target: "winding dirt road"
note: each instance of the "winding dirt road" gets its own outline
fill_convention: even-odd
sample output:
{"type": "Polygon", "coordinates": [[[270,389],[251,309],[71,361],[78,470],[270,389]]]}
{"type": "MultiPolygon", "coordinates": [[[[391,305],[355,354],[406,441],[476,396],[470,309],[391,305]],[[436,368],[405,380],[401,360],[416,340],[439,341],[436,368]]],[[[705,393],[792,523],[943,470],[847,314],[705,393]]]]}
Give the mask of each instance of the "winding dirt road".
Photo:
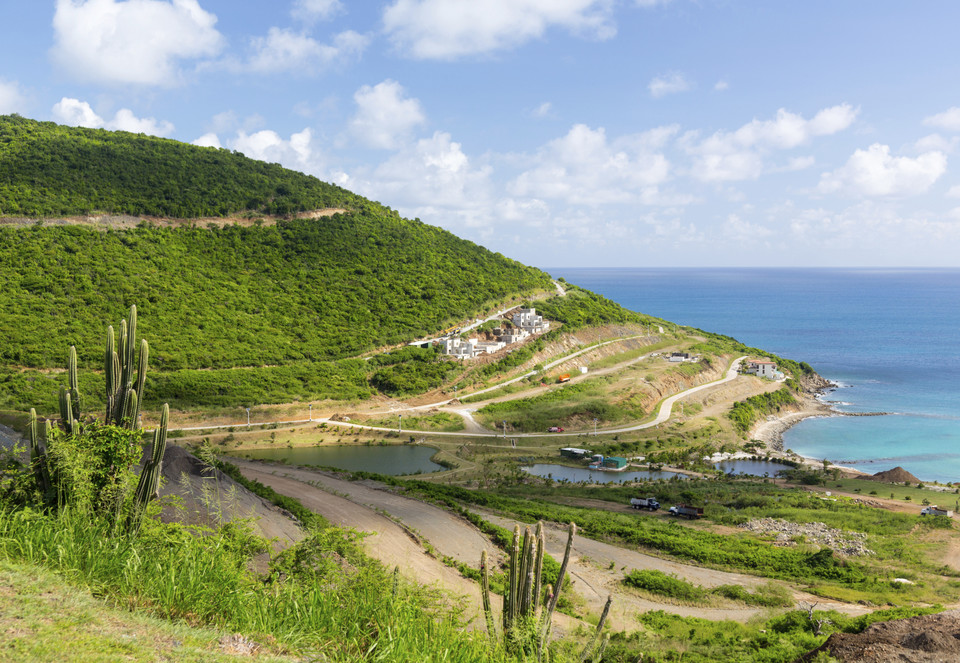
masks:
{"type": "MultiPolygon", "coordinates": [[[[440,586],[458,596],[468,596],[467,615],[476,619],[480,592],[476,585],[428,554],[420,541],[429,542],[438,552],[477,568],[481,550],[486,549],[499,564],[503,554],[473,525],[439,507],[396,494],[383,485],[372,481],[345,481],[328,472],[238,459],[231,459],[246,476],[302,501],[304,505],[336,524],[372,534],[363,540],[367,553],[390,566],[399,566],[403,575],[423,584],[440,586]]],[[[635,569],[656,569],[708,588],[726,584],[756,587],[767,582],[764,578],[715,570],[663,559],[634,550],[578,536],[569,568],[575,591],[582,596],[590,613],[599,614],[609,593],[615,596],[611,625],[619,629],[635,629],[637,615],[650,610],[660,610],[686,616],[744,621],[764,612],[761,608],[687,606],[648,600],[626,590],[619,583],[625,573],[635,569]]],[[[566,542],[566,530],[554,524],[546,524],[547,552],[561,560],[566,542]]],[[[869,611],[861,606],[827,601],[792,589],[795,600],[818,603],[849,614],[861,614],[869,611]]],[[[473,509],[484,519],[509,529],[527,524],[480,509],[473,509]]],[[[569,618],[557,617],[566,628],[574,624],[569,618]]]]}

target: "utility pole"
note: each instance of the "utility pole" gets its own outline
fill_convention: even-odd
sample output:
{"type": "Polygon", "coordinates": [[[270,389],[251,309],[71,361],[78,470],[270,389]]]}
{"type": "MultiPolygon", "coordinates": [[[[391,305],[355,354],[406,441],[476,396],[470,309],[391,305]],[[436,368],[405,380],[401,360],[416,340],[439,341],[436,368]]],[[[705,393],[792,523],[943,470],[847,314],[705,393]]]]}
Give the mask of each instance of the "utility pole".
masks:
{"type": "Polygon", "coordinates": [[[398,433],[402,432],[402,414],[401,414],[399,415],[398,416],[398,433]]]}
{"type": "Polygon", "coordinates": [[[505,440],[506,438],[507,427],[507,423],[505,420],[502,422],[503,426],[503,434],[505,440]]]}
{"type": "Polygon", "coordinates": [[[246,409],[247,420],[247,424],[248,428],[251,424],[250,421],[250,408],[248,407],[244,409],[246,409]]]}
{"type": "Polygon", "coordinates": [[[308,404],[309,412],[309,421],[313,422],[312,421],[312,403],[310,404],[308,404]]]}

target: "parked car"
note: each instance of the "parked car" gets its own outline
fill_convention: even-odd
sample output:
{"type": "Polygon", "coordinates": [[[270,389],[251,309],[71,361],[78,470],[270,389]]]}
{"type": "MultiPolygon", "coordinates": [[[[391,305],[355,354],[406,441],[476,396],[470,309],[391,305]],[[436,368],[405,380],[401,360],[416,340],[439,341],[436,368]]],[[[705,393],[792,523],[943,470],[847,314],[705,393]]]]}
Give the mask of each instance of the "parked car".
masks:
{"type": "Polygon", "coordinates": [[[555,433],[560,433],[564,432],[565,428],[557,426],[553,426],[548,428],[548,432],[555,433]]]}

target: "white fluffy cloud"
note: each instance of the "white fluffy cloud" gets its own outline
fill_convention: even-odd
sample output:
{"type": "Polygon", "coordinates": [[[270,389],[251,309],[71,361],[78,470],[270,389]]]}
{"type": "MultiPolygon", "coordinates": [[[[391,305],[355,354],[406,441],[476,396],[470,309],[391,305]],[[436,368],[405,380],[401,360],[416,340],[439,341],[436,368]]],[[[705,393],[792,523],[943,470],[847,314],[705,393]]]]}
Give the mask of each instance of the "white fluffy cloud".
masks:
{"type": "Polygon", "coordinates": [[[55,61],[74,76],[84,80],[113,84],[174,85],[180,79],[179,61],[214,56],[222,49],[224,40],[215,28],[216,16],[203,10],[196,0],[57,0],[54,18],[55,42],[52,52],[55,61]]]}
{"type": "Polygon", "coordinates": [[[18,83],[0,80],[0,114],[9,114],[24,111],[26,106],[26,99],[18,83]]]}
{"type": "Polygon", "coordinates": [[[512,48],[542,36],[548,28],[555,26],[601,38],[610,38],[616,33],[611,19],[613,3],[609,0],[486,0],[482,2],[465,2],[461,0],[396,0],[382,13],[385,31],[396,46],[413,57],[427,59],[448,59],[512,48]]]}
{"type": "Polygon", "coordinates": [[[925,118],[923,122],[925,125],[932,126],[949,131],[960,131],[960,107],[952,107],[946,111],[925,118]]]}
{"type": "Polygon", "coordinates": [[[107,120],[98,115],[88,103],[76,99],[64,97],[53,107],[52,112],[54,120],[62,124],[91,128],[100,128],[159,136],[169,136],[174,130],[174,125],[167,121],[158,121],[154,118],[139,118],[129,109],[119,109],[111,120],[107,120]]]}
{"type": "Polygon", "coordinates": [[[192,141],[192,144],[203,147],[210,147],[221,148],[222,146],[218,136],[214,133],[207,133],[192,141]]]}
{"type": "Polygon", "coordinates": [[[311,128],[306,128],[300,132],[292,134],[287,141],[273,130],[263,130],[250,134],[241,130],[227,145],[232,149],[238,151],[250,158],[271,163],[278,163],[288,168],[317,175],[321,166],[319,155],[312,145],[313,139],[311,128]]]}
{"type": "Polygon", "coordinates": [[[350,131],[359,141],[370,147],[385,149],[395,149],[404,141],[415,127],[424,123],[425,119],[420,103],[417,99],[406,97],[400,84],[392,80],[386,80],[374,86],[365,85],[355,93],[354,98],[357,105],[357,111],[350,124],[350,131]]]}
{"type": "Polygon", "coordinates": [[[846,103],[821,110],[810,120],[781,108],[773,120],[753,120],[733,132],[720,131],[699,142],[696,132],[688,132],[682,140],[683,145],[694,158],[692,172],[695,177],[704,181],[719,182],[759,178],[765,169],[765,156],[774,149],[791,149],[806,143],[813,137],[830,135],[848,128],[854,121],[859,111],[846,103]]]}
{"type": "Polygon", "coordinates": [[[655,98],[659,98],[668,95],[690,90],[692,85],[684,76],[682,73],[672,72],[667,74],[653,78],[648,85],[649,93],[655,98]]]}
{"type": "Polygon", "coordinates": [[[336,35],[331,44],[324,44],[305,34],[274,27],[269,29],[267,36],[254,38],[251,43],[255,54],[249,59],[248,68],[259,73],[272,73],[284,71],[292,71],[302,73],[310,73],[327,68],[337,63],[352,60],[362,54],[369,42],[369,38],[353,31],[346,31],[336,35]]]}
{"type": "Polygon", "coordinates": [[[569,203],[593,205],[634,202],[654,202],[659,192],[658,186],[667,180],[670,172],[670,164],[664,155],[657,150],[668,137],[676,132],[676,127],[667,127],[609,142],[604,130],[577,124],[564,136],[548,143],[536,154],[534,167],[520,174],[509,186],[509,193],[513,196],[563,200],[569,203]]]}
{"type": "Polygon", "coordinates": [[[879,196],[909,196],[926,192],[946,170],[947,156],[939,151],[927,152],[914,158],[891,156],[889,146],[877,143],[864,150],[857,149],[845,165],[831,172],[822,174],[818,189],[821,193],[844,193],[852,195],[879,196]]]}
{"type": "Polygon", "coordinates": [[[338,0],[295,0],[291,12],[293,17],[303,21],[310,22],[327,19],[338,13],[344,9],[343,4],[338,0]]]}

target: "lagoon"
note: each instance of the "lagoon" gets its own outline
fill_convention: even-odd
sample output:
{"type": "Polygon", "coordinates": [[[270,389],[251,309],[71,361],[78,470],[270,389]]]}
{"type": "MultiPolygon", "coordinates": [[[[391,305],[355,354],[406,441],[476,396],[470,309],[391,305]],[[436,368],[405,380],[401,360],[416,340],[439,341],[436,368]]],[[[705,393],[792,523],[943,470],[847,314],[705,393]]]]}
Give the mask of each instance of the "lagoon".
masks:
{"type": "Polygon", "coordinates": [[[545,478],[549,477],[556,481],[566,480],[572,482],[619,483],[642,480],[669,479],[675,477],[686,479],[686,474],[668,471],[624,471],[620,472],[600,471],[554,464],[537,464],[530,466],[525,466],[520,469],[536,476],[545,478]]]}
{"type": "Polygon", "coordinates": [[[249,450],[237,455],[252,459],[278,461],[294,464],[327,466],[350,471],[364,471],[394,476],[442,471],[444,467],[430,460],[433,455],[437,453],[437,449],[425,446],[398,445],[370,446],[353,445],[349,446],[284,447],[249,450]]]}

